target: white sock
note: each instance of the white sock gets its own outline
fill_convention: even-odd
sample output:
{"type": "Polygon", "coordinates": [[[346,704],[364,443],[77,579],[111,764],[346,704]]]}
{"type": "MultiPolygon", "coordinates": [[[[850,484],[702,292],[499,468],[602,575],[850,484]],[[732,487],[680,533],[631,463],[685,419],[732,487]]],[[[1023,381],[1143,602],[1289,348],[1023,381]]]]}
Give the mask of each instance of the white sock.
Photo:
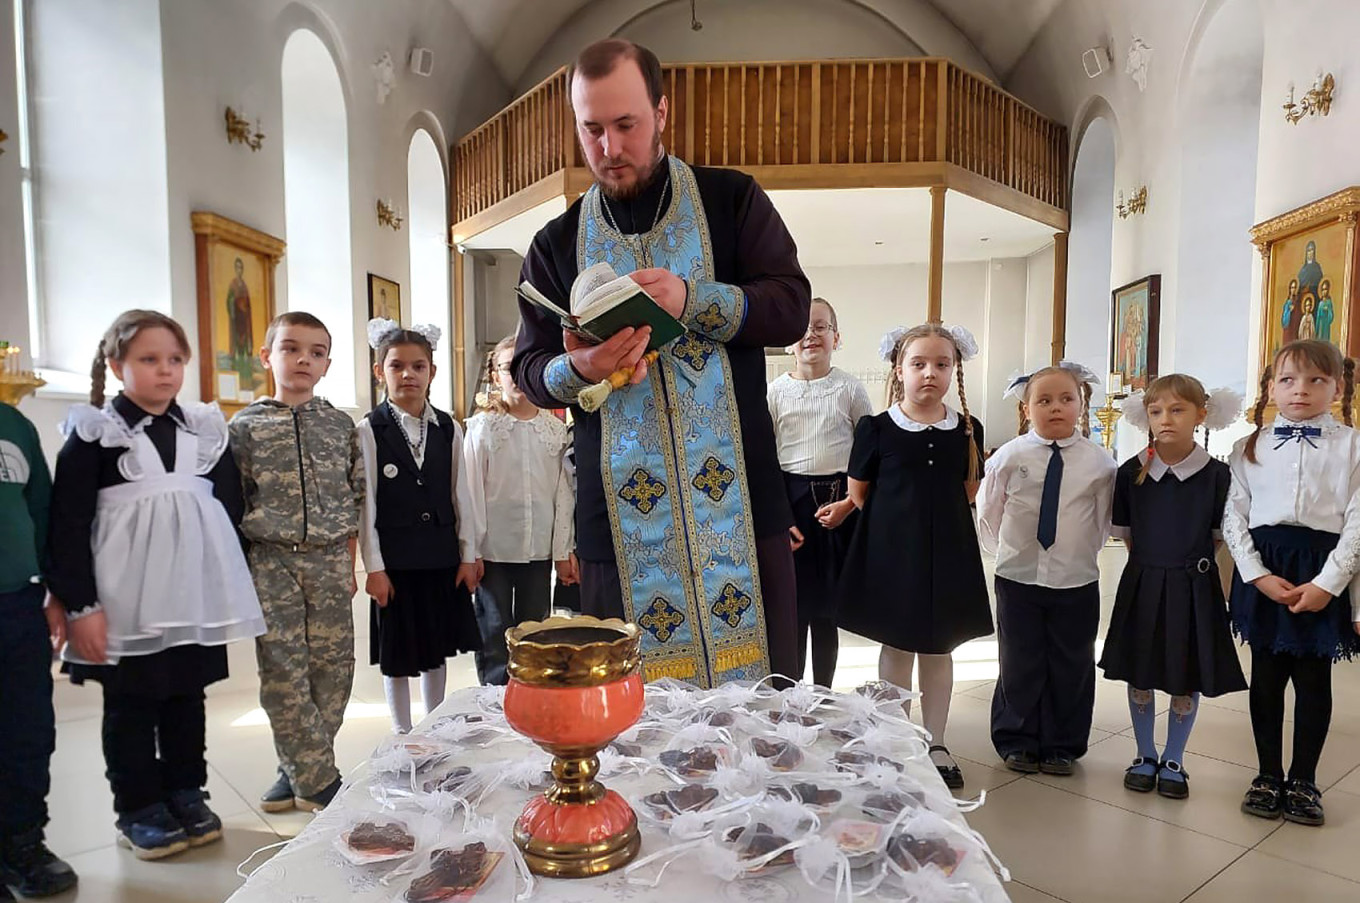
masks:
{"type": "Polygon", "coordinates": [[[443,702],[445,697],[447,665],[439,668],[423,672],[421,676],[422,697],[427,715],[443,702]]]}
{"type": "MultiPolygon", "coordinates": [[[[930,744],[945,746],[944,738],[952,696],[953,678],[953,663],[951,654],[933,655],[918,655],[919,681],[922,695],[921,702],[923,725],[931,735],[930,744]]],[[[947,754],[935,751],[930,757],[937,766],[946,766],[954,764],[947,754]]]]}
{"type": "Polygon", "coordinates": [[[390,713],[394,731],[398,733],[409,733],[412,727],[409,679],[404,677],[390,677],[384,676],[384,690],[390,713]]]}

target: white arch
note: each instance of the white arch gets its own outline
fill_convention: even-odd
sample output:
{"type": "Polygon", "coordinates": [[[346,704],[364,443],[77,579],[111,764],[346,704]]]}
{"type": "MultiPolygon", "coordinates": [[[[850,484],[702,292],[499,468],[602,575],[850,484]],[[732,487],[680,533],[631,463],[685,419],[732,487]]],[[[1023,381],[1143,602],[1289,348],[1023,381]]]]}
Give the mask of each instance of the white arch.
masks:
{"type": "Polygon", "coordinates": [[[451,411],[454,365],[452,353],[453,337],[451,328],[450,263],[448,244],[448,195],[446,173],[438,142],[423,125],[414,130],[408,145],[407,173],[410,323],[431,323],[439,328],[443,336],[436,351],[437,372],[431,387],[431,398],[436,407],[451,411]]]}
{"type": "Polygon", "coordinates": [[[1181,150],[1178,243],[1174,290],[1163,295],[1163,335],[1169,334],[1174,369],[1196,375],[1209,386],[1228,385],[1245,392],[1251,340],[1250,318],[1244,315],[1251,303],[1253,277],[1257,268],[1247,232],[1254,220],[1264,43],[1264,28],[1258,0],[1214,0],[1200,14],[1182,66],[1178,92],[1177,129],[1181,150]],[[1213,344],[1196,340],[1207,333],[1215,336],[1213,344]]]}
{"type": "Polygon", "coordinates": [[[280,66],[282,90],[285,218],[287,249],[287,309],[303,310],[319,316],[332,334],[331,371],[317,391],[342,407],[354,407],[357,401],[354,329],[355,305],[353,284],[347,98],[337,61],[322,36],[308,27],[300,27],[290,34],[283,47],[280,66]]]}
{"type": "Polygon", "coordinates": [[[1114,121],[1101,114],[1094,114],[1083,120],[1076,145],[1072,181],[1067,298],[1066,356],[1087,365],[1099,374],[1105,372],[1109,347],[1109,302],[1111,283],[1114,187],[1117,146],[1114,121]]]}

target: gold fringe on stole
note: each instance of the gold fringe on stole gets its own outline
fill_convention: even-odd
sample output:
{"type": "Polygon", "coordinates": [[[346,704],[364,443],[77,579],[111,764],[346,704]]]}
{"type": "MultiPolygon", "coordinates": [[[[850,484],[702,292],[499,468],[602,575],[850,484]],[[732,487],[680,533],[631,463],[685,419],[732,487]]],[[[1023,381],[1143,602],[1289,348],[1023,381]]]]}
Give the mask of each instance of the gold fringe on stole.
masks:
{"type": "Polygon", "coordinates": [[[765,649],[759,643],[749,643],[743,645],[719,651],[716,660],[716,670],[719,674],[760,661],[765,657],[765,649]]]}
{"type": "Polygon", "coordinates": [[[697,665],[693,659],[678,659],[669,661],[653,662],[644,662],[643,667],[644,682],[651,682],[663,678],[671,678],[681,680],[693,679],[697,674],[697,665]]]}

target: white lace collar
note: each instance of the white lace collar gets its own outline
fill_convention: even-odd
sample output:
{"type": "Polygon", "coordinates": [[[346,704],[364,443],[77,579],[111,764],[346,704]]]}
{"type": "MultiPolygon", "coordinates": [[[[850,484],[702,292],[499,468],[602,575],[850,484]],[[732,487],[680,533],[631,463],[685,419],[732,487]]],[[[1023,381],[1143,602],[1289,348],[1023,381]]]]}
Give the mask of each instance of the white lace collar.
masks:
{"type": "MultiPolygon", "coordinates": [[[[1173,465],[1166,464],[1160,456],[1155,456],[1146,473],[1155,481],[1160,481],[1168,471],[1175,475],[1178,480],[1184,482],[1204,468],[1211,460],[1209,453],[1201,446],[1196,444],[1185,458],[1173,465]]],[[[1139,455],[1141,460],[1145,461],[1148,453],[1146,449],[1139,455]]]]}
{"type": "Polygon", "coordinates": [[[888,410],[890,417],[899,428],[912,432],[917,432],[932,428],[940,430],[952,430],[959,424],[959,415],[947,406],[945,408],[945,416],[940,420],[934,423],[921,423],[909,417],[902,409],[900,404],[893,404],[888,410]]]}

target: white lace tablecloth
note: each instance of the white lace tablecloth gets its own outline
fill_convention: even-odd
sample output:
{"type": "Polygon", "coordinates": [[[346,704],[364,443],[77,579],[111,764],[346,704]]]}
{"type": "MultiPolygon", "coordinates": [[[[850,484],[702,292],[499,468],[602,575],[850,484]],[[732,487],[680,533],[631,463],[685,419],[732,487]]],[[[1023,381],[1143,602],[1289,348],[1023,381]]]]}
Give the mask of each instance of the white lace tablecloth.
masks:
{"type": "MultiPolygon", "coordinates": [[[[377,788],[393,780],[380,767],[391,755],[391,745],[386,741],[371,760],[351,774],[336,801],[272,858],[256,869],[228,903],[383,903],[403,900],[411,869],[403,882],[391,879],[392,866],[355,866],[338,853],[335,839],[361,816],[382,814],[387,797],[377,788]]],[[[665,857],[630,875],[619,872],[593,879],[535,879],[530,893],[509,855],[496,866],[497,875],[472,897],[456,896],[448,899],[465,903],[511,903],[518,897],[536,903],[600,903],[604,901],[637,901],[641,903],[792,903],[796,901],[833,901],[833,891],[808,884],[797,866],[769,869],[727,882],[680,857],[668,866],[655,886],[650,885],[665,857]]],[[[988,858],[976,847],[964,855],[949,880],[968,891],[931,896],[931,900],[976,900],[982,903],[1003,903],[1009,899],[988,858]]],[[[533,771],[532,763],[549,761],[537,747],[516,735],[499,738],[491,747],[460,749],[458,761],[473,767],[503,761],[505,773],[533,771]]],[[[472,688],[455,692],[410,736],[413,740],[451,716],[480,713],[488,724],[505,726],[494,688],[472,688]]],[[[477,816],[494,820],[494,830],[506,838],[519,811],[536,790],[506,784],[492,788],[475,807],[477,816]]],[[[949,793],[925,754],[903,755],[899,760],[905,774],[930,791],[931,798],[947,801],[931,809],[966,831],[965,816],[947,803],[949,793]]],[[[638,809],[643,796],[674,784],[655,773],[626,771],[610,774],[605,769],[600,778],[638,809]]],[[[822,735],[806,748],[808,764],[835,778],[829,758],[843,743],[822,735]]],[[[642,818],[642,859],[674,843],[663,827],[642,818]]],[[[451,811],[421,816],[427,827],[435,820],[447,821],[449,834],[457,834],[464,815],[451,811]]],[[[899,889],[855,898],[866,901],[895,901],[912,899],[899,889]]]]}

